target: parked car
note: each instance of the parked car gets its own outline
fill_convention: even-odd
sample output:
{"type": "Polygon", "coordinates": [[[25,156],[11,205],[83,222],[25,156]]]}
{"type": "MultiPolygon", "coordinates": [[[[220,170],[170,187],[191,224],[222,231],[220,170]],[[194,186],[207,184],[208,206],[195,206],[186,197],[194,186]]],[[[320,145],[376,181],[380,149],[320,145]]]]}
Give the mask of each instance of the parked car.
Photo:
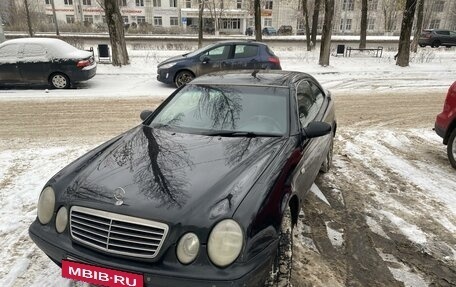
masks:
{"type": "Polygon", "coordinates": [[[430,46],[434,48],[434,47],[445,46],[449,48],[452,46],[456,46],[456,32],[454,31],[445,30],[431,29],[425,29],[427,30],[423,30],[420,36],[418,43],[421,47],[430,46]]]}
{"type": "Polygon", "coordinates": [[[435,130],[438,135],[443,138],[443,144],[447,145],[447,152],[449,160],[452,166],[456,169],[456,80],[449,89],[446,98],[444,105],[443,110],[436,118],[435,125],[435,130]]]}
{"type": "Polygon", "coordinates": [[[304,28],[301,28],[297,29],[296,35],[306,35],[306,30],[304,28]]]}
{"type": "Polygon", "coordinates": [[[24,84],[43,83],[49,83],[53,88],[60,89],[68,88],[74,83],[88,80],[95,76],[97,66],[95,61],[91,52],[80,50],[65,42],[59,39],[41,38],[23,38],[5,41],[0,46],[0,83],[13,84],[26,83],[24,84]]]}
{"type": "Polygon", "coordinates": [[[192,52],[179,56],[170,58],[160,63],[157,68],[157,80],[167,84],[174,84],[177,88],[189,82],[196,77],[212,72],[245,69],[281,69],[279,58],[274,53],[266,44],[252,41],[222,41],[207,46],[192,52]]]}
{"type": "Polygon", "coordinates": [[[245,35],[250,36],[254,35],[255,31],[255,28],[252,26],[248,26],[250,27],[247,27],[245,31],[245,35]]]}
{"type": "Polygon", "coordinates": [[[334,101],[328,91],[324,90],[314,78],[307,74],[296,72],[255,70],[218,73],[200,77],[175,92],[153,112],[145,111],[141,113],[142,124],[112,139],[84,155],[60,171],[45,184],[38,201],[38,216],[29,229],[30,236],[40,249],[62,268],[62,274],[66,277],[109,287],[115,278],[122,279],[126,286],[250,286],[263,286],[266,281],[275,286],[278,279],[289,282],[291,268],[294,225],[298,219],[301,204],[320,170],[326,171],[330,168],[336,125],[334,101]]]}
{"type": "Polygon", "coordinates": [[[262,34],[268,36],[273,36],[277,35],[277,30],[273,27],[272,27],[266,26],[268,27],[264,27],[262,31],[262,34]]]}
{"type": "Polygon", "coordinates": [[[293,30],[292,26],[288,25],[283,25],[281,26],[280,26],[278,31],[278,35],[291,35],[293,34],[293,30]]]}

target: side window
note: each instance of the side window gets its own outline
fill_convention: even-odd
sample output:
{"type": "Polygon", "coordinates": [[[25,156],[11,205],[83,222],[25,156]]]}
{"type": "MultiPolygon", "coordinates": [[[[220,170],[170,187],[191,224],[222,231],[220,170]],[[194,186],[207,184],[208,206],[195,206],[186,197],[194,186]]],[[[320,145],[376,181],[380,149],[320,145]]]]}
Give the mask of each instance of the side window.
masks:
{"type": "Polygon", "coordinates": [[[23,60],[29,62],[36,62],[40,61],[40,62],[48,60],[47,59],[47,52],[45,48],[41,45],[37,44],[27,44],[24,46],[23,53],[23,60]]]}
{"type": "Polygon", "coordinates": [[[450,34],[450,36],[455,37],[456,37],[456,32],[451,31],[450,34]]]}
{"type": "Polygon", "coordinates": [[[257,56],[258,52],[258,46],[250,45],[236,45],[234,54],[234,58],[246,58],[253,57],[257,56]]]}
{"type": "Polygon", "coordinates": [[[302,127],[306,127],[309,123],[315,119],[319,112],[322,106],[324,99],[324,94],[316,85],[311,82],[307,81],[303,81],[299,83],[297,89],[297,93],[298,113],[299,119],[301,123],[302,127]]]}
{"type": "Polygon", "coordinates": [[[5,63],[9,63],[18,61],[19,45],[15,44],[10,44],[0,48],[0,62],[5,63]]]}
{"type": "Polygon", "coordinates": [[[205,53],[204,52],[204,56],[209,58],[211,60],[224,60],[228,59],[230,50],[230,45],[225,45],[227,46],[220,46],[210,50],[205,53]]]}

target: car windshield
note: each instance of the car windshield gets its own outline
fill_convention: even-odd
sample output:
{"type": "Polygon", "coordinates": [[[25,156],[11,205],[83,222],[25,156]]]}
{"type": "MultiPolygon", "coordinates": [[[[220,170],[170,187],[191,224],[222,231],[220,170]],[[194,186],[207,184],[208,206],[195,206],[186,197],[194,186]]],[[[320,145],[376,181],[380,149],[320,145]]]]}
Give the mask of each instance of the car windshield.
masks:
{"type": "Polygon", "coordinates": [[[288,129],[288,88],[283,87],[259,86],[240,86],[188,85],[178,92],[155,116],[151,123],[151,127],[205,135],[248,136],[282,136],[286,134],[288,129]]]}
{"type": "Polygon", "coordinates": [[[185,55],[188,57],[192,57],[197,55],[203,52],[204,51],[209,49],[216,45],[216,43],[214,43],[196,50],[185,55]]]}

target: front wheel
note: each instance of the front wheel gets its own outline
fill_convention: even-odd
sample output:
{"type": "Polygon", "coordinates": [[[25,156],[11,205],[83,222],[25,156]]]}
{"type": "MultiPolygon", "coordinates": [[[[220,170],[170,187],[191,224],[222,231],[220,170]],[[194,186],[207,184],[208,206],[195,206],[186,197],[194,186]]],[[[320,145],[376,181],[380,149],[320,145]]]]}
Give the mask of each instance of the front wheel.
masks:
{"type": "Polygon", "coordinates": [[[175,86],[179,88],[180,87],[188,83],[195,78],[193,74],[189,71],[181,71],[176,75],[175,80],[175,86]]]}
{"type": "Polygon", "coordinates": [[[291,285],[292,260],[293,258],[293,228],[291,212],[289,205],[283,214],[281,226],[279,236],[279,242],[277,252],[268,278],[265,283],[264,287],[290,287],[291,285]]]}
{"type": "Polygon", "coordinates": [[[50,78],[50,83],[53,88],[58,89],[66,89],[70,87],[70,82],[69,78],[65,74],[59,73],[54,73],[50,78]]]}
{"type": "Polygon", "coordinates": [[[438,48],[441,44],[442,43],[438,40],[437,40],[432,43],[432,47],[434,47],[438,48]]]}
{"type": "Polygon", "coordinates": [[[456,169],[456,128],[454,128],[450,135],[449,140],[447,147],[447,151],[449,160],[452,166],[452,167],[456,169]]]}
{"type": "Polygon", "coordinates": [[[426,45],[422,44],[418,45],[421,47],[426,47],[426,45]]]}

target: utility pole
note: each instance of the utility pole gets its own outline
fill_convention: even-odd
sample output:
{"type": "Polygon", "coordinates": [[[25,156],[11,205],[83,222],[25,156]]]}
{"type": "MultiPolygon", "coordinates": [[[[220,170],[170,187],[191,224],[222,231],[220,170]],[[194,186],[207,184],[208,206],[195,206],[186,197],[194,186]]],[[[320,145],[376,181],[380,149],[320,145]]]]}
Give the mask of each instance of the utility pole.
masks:
{"type": "Polygon", "coordinates": [[[1,12],[0,15],[0,43],[4,42],[6,39],[4,33],[3,27],[3,23],[1,15],[1,12]]]}
{"type": "Polygon", "coordinates": [[[52,9],[54,22],[56,33],[56,35],[60,35],[59,29],[57,21],[56,13],[55,8],[54,0],[51,0],[52,9]]]}

